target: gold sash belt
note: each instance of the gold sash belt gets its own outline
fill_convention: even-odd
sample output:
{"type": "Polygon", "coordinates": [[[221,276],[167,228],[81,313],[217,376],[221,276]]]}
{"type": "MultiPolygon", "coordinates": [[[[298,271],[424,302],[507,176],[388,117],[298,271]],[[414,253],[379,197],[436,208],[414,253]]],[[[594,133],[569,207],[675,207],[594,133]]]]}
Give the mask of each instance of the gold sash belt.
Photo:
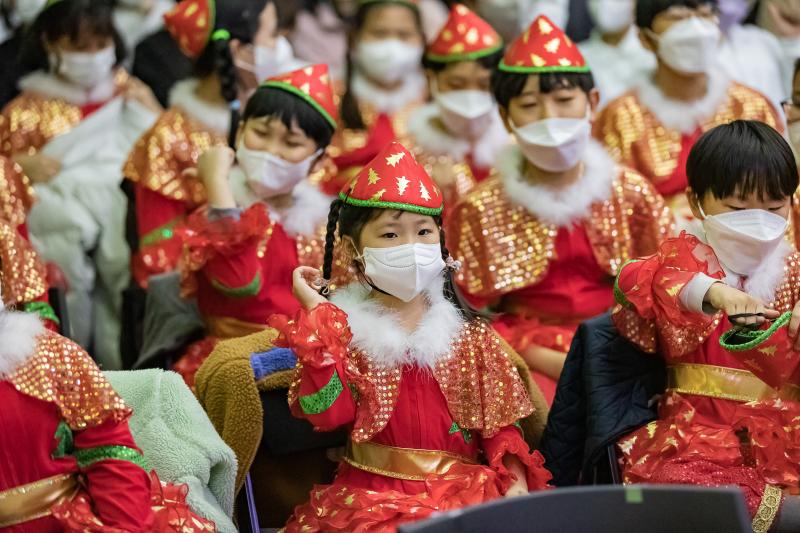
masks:
{"type": "Polygon", "coordinates": [[[52,506],[62,500],[73,498],[79,489],[79,485],[76,474],[66,474],[51,477],[9,489],[0,492],[0,528],[11,526],[41,518],[50,514],[52,506]]]}
{"type": "Polygon", "coordinates": [[[264,324],[258,324],[230,317],[209,316],[205,320],[208,332],[212,336],[223,339],[227,339],[241,337],[254,333],[260,332],[267,329],[266,320],[264,324]]]}
{"type": "Polygon", "coordinates": [[[668,389],[681,393],[705,396],[744,402],[748,402],[778,398],[786,399],[800,402],[800,387],[793,385],[788,385],[776,390],[765,383],[749,371],[712,365],[683,363],[667,367],[668,389]]]}
{"type": "Polygon", "coordinates": [[[387,446],[369,442],[359,443],[350,442],[344,460],[348,464],[365,471],[403,480],[421,481],[431,474],[444,474],[456,463],[476,464],[476,461],[467,457],[442,451],[415,449],[387,446]]]}

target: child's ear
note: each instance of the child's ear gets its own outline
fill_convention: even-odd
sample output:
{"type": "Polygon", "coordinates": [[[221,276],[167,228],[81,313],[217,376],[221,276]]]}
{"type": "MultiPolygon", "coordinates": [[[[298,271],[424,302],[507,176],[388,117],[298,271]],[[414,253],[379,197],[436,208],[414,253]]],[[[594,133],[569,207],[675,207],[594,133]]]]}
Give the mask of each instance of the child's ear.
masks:
{"type": "Polygon", "coordinates": [[[657,44],[651,34],[653,34],[652,30],[648,28],[637,28],[640,42],[645,49],[655,54],[657,51],[657,44]]]}
{"type": "Polygon", "coordinates": [[[592,88],[588,95],[588,99],[590,108],[590,112],[591,120],[593,121],[599,105],[600,99],[600,91],[596,88],[592,88]]]}
{"type": "Polygon", "coordinates": [[[687,187],[685,191],[689,206],[693,215],[695,219],[700,220],[704,218],[701,212],[700,200],[696,194],[691,187],[687,187]]]}
{"type": "Polygon", "coordinates": [[[321,171],[326,168],[330,168],[334,164],[331,157],[328,154],[326,148],[316,159],[312,165],[309,173],[315,173],[321,171]]]}

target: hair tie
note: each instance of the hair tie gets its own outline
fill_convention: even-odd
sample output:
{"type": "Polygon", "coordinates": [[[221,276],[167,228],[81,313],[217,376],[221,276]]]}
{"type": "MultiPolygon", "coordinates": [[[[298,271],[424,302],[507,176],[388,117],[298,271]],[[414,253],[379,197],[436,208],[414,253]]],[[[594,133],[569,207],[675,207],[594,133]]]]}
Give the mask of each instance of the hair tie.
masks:
{"type": "Polygon", "coordinates": [[[217,29],[212,33],[211,38],[212,41],[225,40],[230,40],[231,36],[228,30],[224,29],[217,29]]]}
{"type": "Polygon", "coordinates": [[[326,279],[320,277],[314,280],[312,284],[314,288],[315,288],[319,291],[321,295],[326,296],[329,294],[330,290],[329,285],[330,287],[330,280],[326,279]]]}
{"type": "Polygon", "coordinates": [[[236,100],[232,100],[229,104],[229,108],[233,111],[239,111],[241,108],[241,103],[239,99],[234,99],[236,100]]]}
{"type": "Polygon", "coordinates": [[[452,256],[448,256],[445,262],[447,269],[456,272],[461,269],[462,265],[461,261],[455,260],[452,256]]]}

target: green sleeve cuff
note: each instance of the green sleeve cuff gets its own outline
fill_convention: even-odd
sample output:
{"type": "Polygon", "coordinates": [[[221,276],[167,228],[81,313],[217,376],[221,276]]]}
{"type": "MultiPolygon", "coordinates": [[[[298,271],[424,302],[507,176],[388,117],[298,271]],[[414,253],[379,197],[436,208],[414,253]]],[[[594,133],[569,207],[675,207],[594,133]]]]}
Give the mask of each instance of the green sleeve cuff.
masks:
{"type": "Polygon", "coordinates": [[[37,314],[42,320],[49,320],[60,326],[60,321],[52,307],[49,303],[36,301],[37,302],[31,302],[25,303],[22,307],[24,312],[37,314]]]}
{"type": "Polygon", "coordinates": [[[151,246],[170,239],[174,236],[174,230],[183,217],[177,217],[162,225],[150,231],[140,238],[140,247],[151,246]]]}
{"type": "Polygon", "coordinates": [[[310,415],[320,414],[330,408],[343,391],[343,385],[338,376],[338,373],[334,370],[332,377],[325,386],[315,393],[304,396],[300,396],[299,401],[301,407],[304,413],[310,415]]]}
{"type": "Polygon", "coordinates": [[[147,469],[144,458],[138,450],[126,446],[118,445],[109,445],[83,449],[76,449],[74,455],[77,460],[79,468],[83,470],[99,462],[109,460],[118,460],[130,462],[137,465],[146,471],[147,469]]]}
{"type": "Polygon", "coordinates": [[[243,286],[237,287],[230,287],[221,283],[217,280],[212,278],[211,283],[215,290],[226,296],[233,298],[242,298],[251,297],[257,295],[261,289],[261,275],[259,271],[251,282],[243,286]]]}
{"type": "Polygon", "coordinates": [[[619,278],[625,268],[630,264],[641,261],[638,259],[632,259],[627,261],[623,264],[614,280],[613,293],[616,303],[626,308],[630,309],[632,305],[628,300],[624,292],[619,286],[619,278]]]}

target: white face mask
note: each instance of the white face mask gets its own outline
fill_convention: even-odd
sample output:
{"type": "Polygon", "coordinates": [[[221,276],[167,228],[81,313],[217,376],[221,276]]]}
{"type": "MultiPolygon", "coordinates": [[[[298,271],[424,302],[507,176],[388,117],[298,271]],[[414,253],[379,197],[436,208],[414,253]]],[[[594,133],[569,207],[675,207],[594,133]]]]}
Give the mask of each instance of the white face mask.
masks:
{"type": "Polygon", "coordinates": [[[721,33],[718,25],[714,22],[696,17],[691,17],[674,24],[658,38],[658,55],[668,66],[681,73],[693,74],[709,72],[717,57],[721,33]]]}
{"type": "Polygon", "coordinates": [[[292,191],[297,184],[307,177],[315,159],[321,154],[319,150],[307,158],[297,163],[291,163],[268,152],[248,149],[242,140],[237,148],[236,157],[239,165],[245,175],[248,185],[258,197],[264,199],[286,194],[292,191]]]}
{"type": "Polygon", "coordinates": [[[531,164],[548,172],[563,172],[575,167],[579,163],[585,152],[589,142],[591,133],[591,126],[589,120],[589,109],[585,117],[580,119],[568,118],[549,118],[530,123],[522,127],[518,128],[512,124],[512,129],[522,152],[531,164]]]}
{"type": "Polygon", "coordinates": [[[97,52],[62,52],[59,58],[51,56],[50,63],[57,69],[57,73],[72,83],[87,90],[95,88],[102,82],[110,78],[116,59],[116,52],[114,46],[110,46],[97,52]]]}
{"type": "Polygon", "coordinates": [[[702,222],[708,243],[713,249],[718,258],[725,267],[739,275],[748,276],[755,272],[764,261],[769,258],[783,240],[788,227],[788,221],[780,215],[761,209],[750,209],[728,212],[717,215],[706,215],[700,206],[700,211],[704,218],[702,222]]]}
{"type": "Polygon", "coordinates": [[[418,45],[411,45],[397,39],[386,39],[378,41],[361,42],[355,47],[354,60],[359,69],[363,71],[366,75],[382,83],[396,83],[413,71],[419,70],[423,51],[423,47],[418,45]]]}
{"type": "Polygon", "coordinates": [[[383,291],[396,297],[405,302],[410,301],[430,286],[432,282],[440,276],[445,267],[445,263],[442,258],[440,244],[431,244],[416,243],[384,248],[364,248],[360,259],[364,262],[365,274],[373,285],[383,291]]]}
{"type": "Polygon", "coordinates": [[[457,136],[473,140],[480,138],[492,124],[493,115],[497,112],[494,100],[489,92],[476,90],[460,90],[444,92],[439,92],[434,83],[432,94],[440,112],[440,118],[450,132],[457,136]]]}
{"type": "Polygon", "coordinates": [[[28,25],[33,22],[44,7],[48,0],[16,0],[14,12],[15,12],[20,22],[24,25],[28,25]]]}
{"type": "Polygon", "coordinates": [[[632,25],[634,17],[634,2],[627,0],[588,0],[587,6],[590,16],[601,34],[619,33],[632,25]]]}
{"type": "Polygon", "coordinates": [[[258,81],[260,83],[287,70],[287,66],[293,59],[293,52],[290,42],[283,36],[279,36],[276,40],[275,47],[271,48],[260,46],[254,46],[254,63],[252,70],[258,81]]]}

